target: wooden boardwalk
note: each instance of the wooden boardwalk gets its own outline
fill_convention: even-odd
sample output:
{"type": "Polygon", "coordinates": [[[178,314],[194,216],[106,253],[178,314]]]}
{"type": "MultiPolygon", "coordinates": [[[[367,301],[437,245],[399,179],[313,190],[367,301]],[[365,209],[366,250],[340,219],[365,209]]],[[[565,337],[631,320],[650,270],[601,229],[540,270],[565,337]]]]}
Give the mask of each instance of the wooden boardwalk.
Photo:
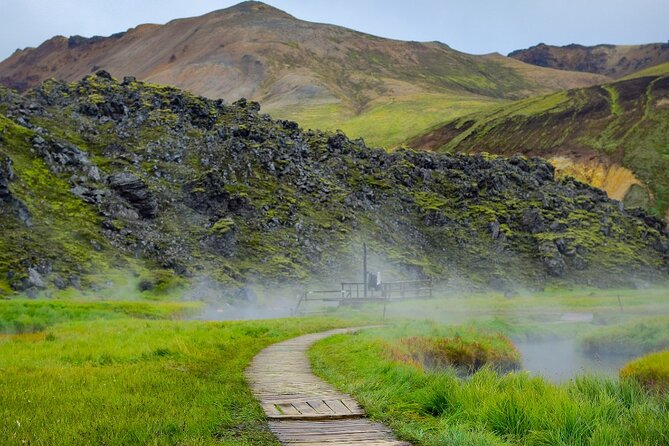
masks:
{"type": "Polygon", "coordinates": [[[312,344],[321,339],[336,334],[354,331],[350,329],[339,329],[326,332],[306,335],[276,344],[266,348],[255,357],[246,371],[246,376],[252,390],[260,402],[269,420],[269,427],[282,444],[306,446],[327,445],[409,446],[409,443],[398,441],[389,429],[383,425],[366,419],[363,410],[351,396],[341,393],[314,375],[306,352],[312,344]]]}

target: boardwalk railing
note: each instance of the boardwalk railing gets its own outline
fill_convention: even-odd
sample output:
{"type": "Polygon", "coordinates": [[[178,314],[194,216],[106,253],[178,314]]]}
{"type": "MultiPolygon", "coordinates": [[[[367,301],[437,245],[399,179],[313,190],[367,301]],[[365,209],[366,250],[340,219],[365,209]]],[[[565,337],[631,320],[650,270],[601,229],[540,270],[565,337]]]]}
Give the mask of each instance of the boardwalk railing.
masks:
{"type": "Polygon", "coordinates": [[[342,300],[370,300],[374,301],[380,299],[396,300],[397,299],[407,299],[432,298],[432,280],[426,280],[399,281],[389,282],[384,282],[375,287],[369,286],[365,295],[365,284],[361,282],[342,282],[341,287],[342,300]]]}
{"type": "Polygon", "coordinates": [[[409,299],[427,299],[432,298],[432,280],[416,280],[404,281],[384,282],[376,286],[370,286],[362,282],[342,282],[340,290],[322,290],[306,291],[299,296],[297,305],[294,310],[294,314],[297,314],[302,306],[309,301],[336,302],[340,305],[352,304],[370,302],[381,302],[386,303],[390,301],[409,299]]]}

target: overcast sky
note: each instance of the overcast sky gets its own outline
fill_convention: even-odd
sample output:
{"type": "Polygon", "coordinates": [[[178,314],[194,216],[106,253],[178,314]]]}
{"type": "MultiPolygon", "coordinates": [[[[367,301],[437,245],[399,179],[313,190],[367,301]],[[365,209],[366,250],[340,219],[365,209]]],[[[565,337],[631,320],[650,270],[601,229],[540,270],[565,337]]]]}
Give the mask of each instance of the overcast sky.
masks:
{"type": "MultiPolygon", "coordinates": [[[[267,3],[305,20],[337,24],[376,35],[404,40],[441,41],[458,50],[478,54],[496,52],[506,54],[514,49],[525,48],[540,42],[559,45],[578,43],[589,45],[600,43],[627,44],[665,42],[669,39],[669,0],[409,0],[268,0],[267,3]]],[[[172,19],[199,15],[233,5],[240,1],[205,0],[0,0],[2,15],[0,30],[0,60],[8,57],[15,49],[34,46],[55,35],[108,35],[144,23],[164,23],[172,19]]]]}

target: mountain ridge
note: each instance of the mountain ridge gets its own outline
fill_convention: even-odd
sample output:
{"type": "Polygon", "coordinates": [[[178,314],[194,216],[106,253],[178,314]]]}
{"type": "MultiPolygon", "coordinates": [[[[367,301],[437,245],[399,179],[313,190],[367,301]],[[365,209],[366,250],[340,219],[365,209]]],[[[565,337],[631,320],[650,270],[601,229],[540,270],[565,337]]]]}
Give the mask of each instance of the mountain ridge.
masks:
{"type": "MultiPolygon", "coordinates": [[[[418,108],[429,109],[456,98],[485,106],[492,102],[519,98],[560,89],[601,83],[609,79],[596,75],[539,68],[532,65],[520,66],[515,60],[496,55],[474,56],[457,51],[440,42],[408,42],[379,37],[335,25],[306,22],[261,2],[248,2],[200,16],[173,20],[163,25],[144,24],[108,37],[55,37],[33,49],[21,50],[0,63],[0,82],[12,88],[24,90],[49,78],[74,81],[101,68],[120,78],[129,75],[145,81],[174,86],[211,98],[222,98],[230,102],[242,97],[259,101],[264,109],[279,117],[297,120],[309,127],[349,130],[359,137],[373,133],[370,124],[359,130],[347,124],[360,115],[379,122],[373,114],[375,106],[384,117],[394,117],[395,110],[391,113],[383,108],[395,100],[416,102],[418,108]]],[[[412,123],[412,126],[430,126],[437,117],[433,113],[426,123],[412,123]]],[[[390,140],[379,139],[383,145],[396,145],[402,138],[390,140]]]]}
{"type": "Polygon", "coordinates": [[[563,46],[548,45],[544,43],[540,43],[534,46],[509,53],[508,57],[538,66],[563,70],[587,72],[609,76],[615,79],[621,78],[662,63],[669,62],[669,43],[656,43],[633,45],[619,45],[603,44],[588,46],[577,44],[571,44],[563,46]]]}

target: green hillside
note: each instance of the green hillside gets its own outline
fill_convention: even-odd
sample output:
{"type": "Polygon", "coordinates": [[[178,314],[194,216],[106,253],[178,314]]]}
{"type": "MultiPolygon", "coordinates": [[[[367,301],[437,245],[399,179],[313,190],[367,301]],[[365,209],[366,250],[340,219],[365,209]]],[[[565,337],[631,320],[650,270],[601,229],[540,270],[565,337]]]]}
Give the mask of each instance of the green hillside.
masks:
{"type": "Polygon", "coordinates": [[[664,76],[669,75],[669,61],[664,63],[660,64],[638,71],[627,76],[622,79],[632,79],[641,77],[654,76],[664,76]]]}
{"type": "Polygon", "coordinates": [[[458,118],[436,127],[426,134],[407,142],[413,147],[446,152],[487,152],[508,155],[517,154],[534,155],[546,158],[563,157],[584,165],[621,166],[631,171],[639,181],[630,181],[628,192],[623,197],[628,205],[646,207],[654,215],[663,217],[667,214],[669,199],[669,100],[669,77],[662,75],[640,77],[594,87],[566,91],[519,101],[490,110],[458,118]]]}
{"type": "Polygon", "coordinates": [[[374,147],[395,148],[406,140],[442,122],[445,117],[455,118],[498,105],[509,101],[482,96],[460,93],[434,93],[376,99],[359,114],[352,114],[341,104],[308,105],[291,107],[270,112],[274,117],[296,121],[305,128],[332,130],[341,130],[351,137],[355,138],[362,137],[368,145],[374,147]]]}

